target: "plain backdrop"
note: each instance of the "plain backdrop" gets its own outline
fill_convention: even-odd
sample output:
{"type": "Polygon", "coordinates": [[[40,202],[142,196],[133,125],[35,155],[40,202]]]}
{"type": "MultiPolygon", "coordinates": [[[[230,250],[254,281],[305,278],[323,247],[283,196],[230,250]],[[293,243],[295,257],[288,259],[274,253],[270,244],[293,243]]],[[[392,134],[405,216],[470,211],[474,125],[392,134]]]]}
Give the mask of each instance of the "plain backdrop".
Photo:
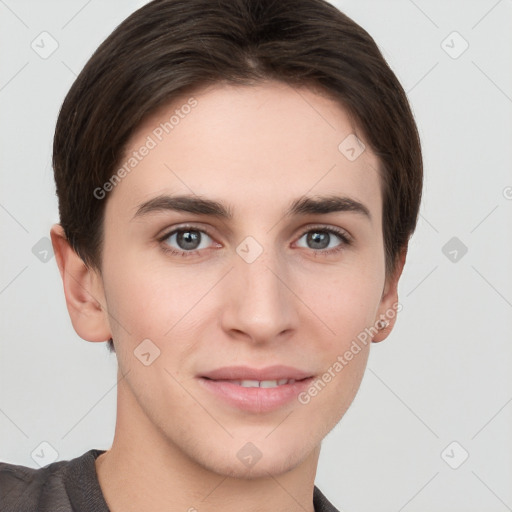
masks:
{"type": "MultiPolygon", "coordinates": [[[[512,401],[512,177],[512,1],[343,0],[333,3],[367,30],[376,41],[409,96],[422,139],[425,167],[424,196],[417,230],[411,241],[407,262],[399,288],[402,310],[395,328],[386,342],[372,345],[368,367],[356,399],[339,424],[324,441],[315,485],[342,511],[493,512],[512,510],[512,401]]],[[[0,0],[0,211],[2,263],[0,273],[0,460],[38,468],[34,454],[44,448],[47,457],[63,460],[78,456],[91,448],[110,448],[115,425],[116,361],[103,344],[86,343],[75,334],[67,314],[61,280],[48,241],[50,227],[58,218],[51,162],[52,137],[59,107],[79,71],[102,40],[143,2],[84,0],[0,0]]]]}

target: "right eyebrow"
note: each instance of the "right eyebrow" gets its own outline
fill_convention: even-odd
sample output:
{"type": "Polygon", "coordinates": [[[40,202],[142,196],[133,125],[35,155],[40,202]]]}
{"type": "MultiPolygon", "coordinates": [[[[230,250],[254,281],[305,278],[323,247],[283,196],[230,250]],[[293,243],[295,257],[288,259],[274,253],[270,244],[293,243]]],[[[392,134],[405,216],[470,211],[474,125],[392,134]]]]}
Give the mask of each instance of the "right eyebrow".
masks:
{"type": "Polygon", "coordinates": [[[160,195],[140,204],[133,218],[143,216],[154,212],[158,212],[170,210],[174,211],[213,216],[224,219],[232,219],[233,215],[231,210],[220,202],[189,195],[174,196],[160,195]]]}

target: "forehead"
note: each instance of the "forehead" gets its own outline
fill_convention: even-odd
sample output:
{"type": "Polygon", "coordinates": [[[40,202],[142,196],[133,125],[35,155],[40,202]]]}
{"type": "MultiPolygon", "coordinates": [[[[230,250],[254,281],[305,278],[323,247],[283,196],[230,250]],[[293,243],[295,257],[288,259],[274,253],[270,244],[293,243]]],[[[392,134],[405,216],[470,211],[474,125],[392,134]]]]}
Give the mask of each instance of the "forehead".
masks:
{"type": "Polygon", "coordinates": [[[380,218],[381,200],[378,160],[367,144],[359,156],[362,146],[358,146],[355,134],[365,143],[348,114],[338,102],[305,87],[299,88],[273,81],[251,86],[216,84],[182,96],[159,110],[140,125],[130,140],[118,169],[124,166],[123,178],[110,194],[133,214],[138,205],[158,195],[167,194],[193,194],[229,202],[235,212],[257,208],[270,211],[305,195],[344,194],[366,204],[374,217],[380,218]]]}

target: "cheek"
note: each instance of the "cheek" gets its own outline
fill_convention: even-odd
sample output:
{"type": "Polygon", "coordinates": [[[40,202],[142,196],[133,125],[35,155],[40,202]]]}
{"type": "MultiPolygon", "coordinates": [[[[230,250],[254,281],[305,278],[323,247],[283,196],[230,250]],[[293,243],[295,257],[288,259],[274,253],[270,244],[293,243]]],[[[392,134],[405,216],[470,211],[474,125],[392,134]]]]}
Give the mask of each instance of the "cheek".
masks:
{"type": "Polygon", "coordinates": [[[334,349],[341,349],[367,327],[373,325],[382,293],[381,274],[377,272],[370,272],[367,265],[366,269],[361,269],[342,267],[322,274],[318,273],[302,280],[299,295],[304,303],[313,311],[324,326],[326,335],[322,338],[334,349]]]}
{"type": "MultiPolygon", "coordinates": [[[[312,305],[311,309],[317,313],[321,322],[316,319],[309,323],[313,337],[318,340],[318,354],[322,362],[322,371],[303,396],[303,403],[311,405],[315,411],[321,410],[323,405],[331,403],[330,419],[327,423],[333,424],[339,421],[352,402],[359,388],[365,371],[370,349],[371,336],[364,330],[374,324],[374,316],[377,309],[380,295],[374,281],[358,278],[352,273],[347,273],[344,279],[326,281],[325,293],[314,293],[304,294],[304,302],[312,305]]],[[[323,283],[317,280],[317,284],[323,283]]]]}
{"type": "Polygon", "coordinates": [[[170,268],[169,264],[156,261],[142,261],[127,255],[119,265],[105,265],[106,271],[105,288],[112,331],[123,344],[123,351],[127,346],[133,350],[143,339],[149,339],[162,348],[168,345],[167,341],[174,335],[190,328],[190,324],[201,309],[201,299],[206,295],[218,278],[210,273],[202,273],[181,267],[170,268]]]}

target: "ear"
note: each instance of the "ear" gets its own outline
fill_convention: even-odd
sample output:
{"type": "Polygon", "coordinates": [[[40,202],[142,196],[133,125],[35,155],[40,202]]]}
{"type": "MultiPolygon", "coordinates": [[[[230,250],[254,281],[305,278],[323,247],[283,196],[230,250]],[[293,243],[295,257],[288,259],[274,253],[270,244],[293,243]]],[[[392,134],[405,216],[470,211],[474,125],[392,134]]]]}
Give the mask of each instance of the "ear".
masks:
{"type": "Polygon", "coordinates": [[[388,322],[388,326],[379,329],[371,341],[376,343],[382,341],[387,338],[395,325],[397,314],[401,309],[398,299],[398,282],[403,270],[405,263],[408,246],[406,245],[401,251],[393,275],[387,278],[374,326],[380,319],[388,322]]]}
{"type": "Polygon", "coordinates": [[[102,279],[98,272],[88,267],[70,245],[60,224],[54,224],[50,232],[54,253],[63,283],[67,307],[73,327],[79,336],[85,340],[95,342],[108,340],[111,336],[102,279]]]}

